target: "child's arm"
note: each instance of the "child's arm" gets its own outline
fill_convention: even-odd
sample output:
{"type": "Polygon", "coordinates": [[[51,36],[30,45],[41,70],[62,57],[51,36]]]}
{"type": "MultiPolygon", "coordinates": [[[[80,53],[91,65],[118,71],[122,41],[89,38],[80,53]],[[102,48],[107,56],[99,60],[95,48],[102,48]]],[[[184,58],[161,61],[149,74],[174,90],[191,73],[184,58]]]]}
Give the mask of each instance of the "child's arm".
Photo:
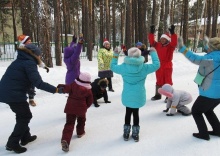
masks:
{"type": "MultiPolygon", "coordinates": [[[[89,95],[86,100],[87,106],[88,109],[92,104],[93,102],[93,95],[91,89],[89,92],[89,95]]],[[[97,98],[96,101],[97,103],[97,98]]]]}

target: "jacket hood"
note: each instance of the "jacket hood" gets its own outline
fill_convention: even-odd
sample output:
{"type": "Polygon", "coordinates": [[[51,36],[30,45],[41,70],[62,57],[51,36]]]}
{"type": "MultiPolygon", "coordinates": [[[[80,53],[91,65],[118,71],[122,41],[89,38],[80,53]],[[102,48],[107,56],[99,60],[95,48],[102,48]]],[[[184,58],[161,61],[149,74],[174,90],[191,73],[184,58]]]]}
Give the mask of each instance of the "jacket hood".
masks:
{"type": "Polygon", "coordinates": [[[127,66],[126,69],[128,72],[129,73],[136,73],[140,72],[140,71],[143,67],[144,62],[144,58],[143,56],[137,57],[130,57],[128,56],[124,58],[124,62],[127,66]]]}
{"type": "Polygon", "coordinates": [[[32,51],[31,50],[26,48],[27,47],[20,47],[16,50],[18,50],[18,58],[23,57],[28,59],[37,61],[37,63],[39,66],[42,62],[40,58],[32,51]]]}
{"type": "Polygon", "coordinates": [[[75,51],[75,47],[68,47],[64,48],[64,58],[68,58],[72,56],[72,55],[75,51]]]}

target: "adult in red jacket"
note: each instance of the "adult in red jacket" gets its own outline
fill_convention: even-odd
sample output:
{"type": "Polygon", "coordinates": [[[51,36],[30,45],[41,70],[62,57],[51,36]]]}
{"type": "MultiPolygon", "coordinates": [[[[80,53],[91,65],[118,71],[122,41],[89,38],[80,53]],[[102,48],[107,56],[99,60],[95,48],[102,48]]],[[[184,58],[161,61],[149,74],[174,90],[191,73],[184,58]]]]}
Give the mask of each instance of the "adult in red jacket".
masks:
{"type": "MultiPolygon", "coordinates": [[[[160,39],[159,42],[155,41],[155,37],[154,35],[155,31],[155,27],[153,24],[150,28],[150,32],[148,36],[149,41],[151,46],[156,48],[157,52],[160,62],[161,66],[160,67],[156,72],[156,89],[155,96],[151,98],[152,101],[161,99],[161,94],[158,93],[158,89],[162,86],[167,83],[168,84],[173,85],[172,79],[173,65],[172,66],[173,53],[177,44],[177,36],[174,32],[175,26],[173,25],[169,28],[170,34],[163,34],[160,39]]],[[[166,99],[167,99],[166,97],[165,101],[166,103],[166,99]]]]}

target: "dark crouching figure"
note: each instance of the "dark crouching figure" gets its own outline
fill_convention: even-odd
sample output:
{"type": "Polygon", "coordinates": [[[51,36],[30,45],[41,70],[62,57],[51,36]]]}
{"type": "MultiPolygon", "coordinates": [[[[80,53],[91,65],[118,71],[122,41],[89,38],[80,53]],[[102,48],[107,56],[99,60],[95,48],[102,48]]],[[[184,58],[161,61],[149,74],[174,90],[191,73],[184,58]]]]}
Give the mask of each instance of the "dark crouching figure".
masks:
{"type": "Polygon", "coordinates": [[[108,80],[107,79],[103,79],[100,78],[96,79],[95,78],[94,82],[91,83],[92,87],[93,99],[93,103],[95,107],[99,107],[100,106],[97,101],[97,99],[99,99],[103,97],[106,104],[107,103],[111,103],[111,101],[108,101],[108,95],[106,89],[106,88],[108,84],[108,80]]]}

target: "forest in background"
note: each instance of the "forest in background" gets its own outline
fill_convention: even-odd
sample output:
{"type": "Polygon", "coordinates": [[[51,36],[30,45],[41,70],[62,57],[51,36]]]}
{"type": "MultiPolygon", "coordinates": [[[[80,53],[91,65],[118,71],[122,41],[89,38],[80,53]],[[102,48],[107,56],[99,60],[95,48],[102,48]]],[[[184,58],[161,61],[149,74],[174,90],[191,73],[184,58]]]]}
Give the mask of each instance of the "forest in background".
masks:
{"type": "Polygon", "coordinates": [[[194,40],[192,45],[195,50],[197,48],[199,40],[205,35],[209,37],[214,37],[219,35],[220,23],[218,23],[218,18],[220,14],[219,0],[134,0],[30,0],[0,0],[0,36],[3,42],[12,42],[16,43],[19,32],[20,32],[31,37],[33,42],[36,42],[43,52],[42,58],[46,65],[53,68],[50,45],[51,41],[55,43],[55,49],[56,65],[58,66],[62,65],[62,49],[69,44],[68,38],[68,34],[74,34],[78,36],[83,33],[85,40],[85,45],[87,48],[87,56],[88,60],[92,61],[92,50],[95,44],[96,45],[102,46],[102,42],[106,37],[111,43],[113,48],[121,44],[125,44],[127,48],[132,47],[138,40],[148,45],[147,35],[151,25],[155,25],[157,29],[156,36],[159,37],[168,30],[168,28],[171,24],[175,24],[177,36],[182,36],[185,43],[189,43],[189,39],[194,40]],[[205,19],[203,24],[201,18],[205,19]],[[60,37],[62,33],[64,37],[60,37]],[[5,31],[9,29],[11,31],[5,31]]]}

